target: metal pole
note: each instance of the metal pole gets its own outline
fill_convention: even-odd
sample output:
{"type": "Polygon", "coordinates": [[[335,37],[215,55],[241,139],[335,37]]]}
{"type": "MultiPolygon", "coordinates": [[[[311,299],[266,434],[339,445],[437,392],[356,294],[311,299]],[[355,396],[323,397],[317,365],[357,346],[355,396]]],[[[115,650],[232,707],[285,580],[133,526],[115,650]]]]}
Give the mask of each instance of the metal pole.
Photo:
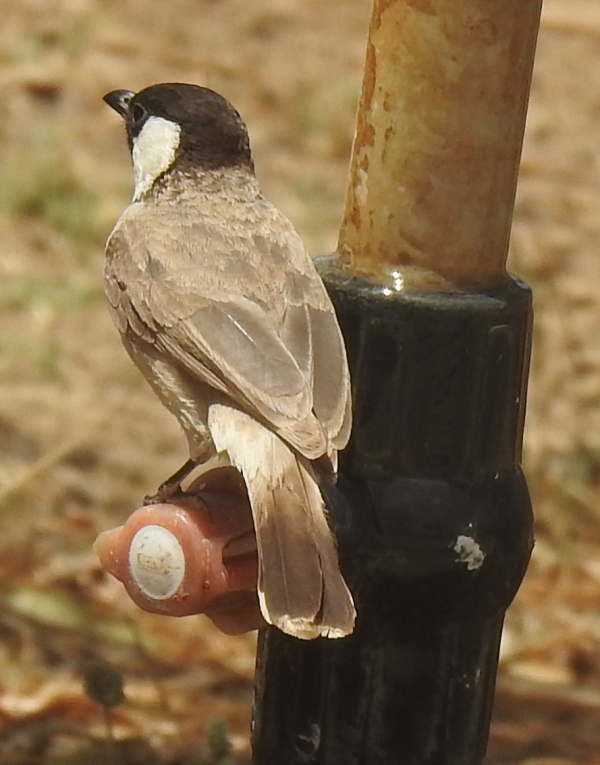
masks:
{"type": "Polygon", "coordinates": [[[496,286],[505,276],[505,266],[535,46],[542,0],[376,0],[372,16],[344,218],[339,246],[342,265],[355,274],[373,278],[395,289],[393,270],[402,270],[405,287],[451,290],[468,286],[496,286]]]}
{"type": "Polygon", "coordinates": [[[346,576],[356,598],[358,614],[356,632],[346,640],[301,642],[272,629],[262,631],[259,643],[253,739],[254,761],[259,765],[367,765],[480,763],[487,743],[503,617],[525,573],[532,545],[532,512],[520,464],[531,327],[531,297],[527,286],[506,274],[505,263],[541,0],[375,0],[348,192],[337,257],[321,259],[321,270],[335,302],[348,347],[354,393],[355,423],[351,444],[342,456],[339,484],[326,492],[346,576]]]}

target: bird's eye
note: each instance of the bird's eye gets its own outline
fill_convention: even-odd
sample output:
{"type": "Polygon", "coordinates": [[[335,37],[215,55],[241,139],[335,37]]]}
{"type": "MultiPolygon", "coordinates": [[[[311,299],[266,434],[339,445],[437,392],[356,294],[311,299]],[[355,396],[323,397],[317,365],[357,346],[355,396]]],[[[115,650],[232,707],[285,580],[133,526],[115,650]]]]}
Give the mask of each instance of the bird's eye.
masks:
{"type": "Polygon", "coordinates": [[[135,125],[141,122],[147,117],[147,112],[145,108],[141,105],[139,103],[135,103],[131,108],[130,113],[131,120],[135,125]]]}

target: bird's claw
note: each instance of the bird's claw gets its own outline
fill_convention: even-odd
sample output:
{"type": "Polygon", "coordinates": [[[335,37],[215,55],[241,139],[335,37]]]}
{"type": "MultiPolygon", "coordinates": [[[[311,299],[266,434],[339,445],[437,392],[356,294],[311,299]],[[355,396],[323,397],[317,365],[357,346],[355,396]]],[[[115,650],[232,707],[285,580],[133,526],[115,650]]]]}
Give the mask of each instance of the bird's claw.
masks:
{"type": "Polygon", "coordinates": [[[176,485],[166,483],[161,485],[155,494],[151,495],[146,495],[143,499],[143,505],[146,506],[160,504],[166,504],[170,503],[174,500],[179,499],[185,496],[185,492],[181,488],[180,484],[174,484],[176,485]]]}

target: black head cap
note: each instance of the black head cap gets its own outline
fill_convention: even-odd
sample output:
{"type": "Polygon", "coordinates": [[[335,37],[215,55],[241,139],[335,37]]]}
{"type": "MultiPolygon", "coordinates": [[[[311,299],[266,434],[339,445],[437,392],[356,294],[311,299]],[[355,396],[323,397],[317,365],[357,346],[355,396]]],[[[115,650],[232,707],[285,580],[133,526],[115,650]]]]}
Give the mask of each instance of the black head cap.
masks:
{"type": "Polygon", "coordinates": [[[148,119],[154,116],[176,123],[181,129],[180,144],[176,161],[179,168],[186,165],[200,169],[218,169],[226,167],[244,166],[253,169],[247,129],[239,114],[225,98],[210,89],[190,84],[166,83],[148,87],[137,93],[125,90],[117,90],[107,94],[104,99],[125,121],[130,147],[148,119]]]}

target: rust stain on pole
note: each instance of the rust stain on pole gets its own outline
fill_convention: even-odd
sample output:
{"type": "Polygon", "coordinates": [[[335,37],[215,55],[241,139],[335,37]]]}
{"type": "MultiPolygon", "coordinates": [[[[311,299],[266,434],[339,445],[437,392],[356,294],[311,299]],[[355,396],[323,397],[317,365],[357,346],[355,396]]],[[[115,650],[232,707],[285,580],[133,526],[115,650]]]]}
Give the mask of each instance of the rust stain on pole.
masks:
{"type": "Polygon", "coordinates": [[[391,290],[410,288],[451,291],[499,285],[506,277],[505,267],[537,31],[542,0],[375,0],[369,35],[364,79],[357,120],[349,185],[339,243],[340,265],[349,272],[378,281],[391,290]]]}

